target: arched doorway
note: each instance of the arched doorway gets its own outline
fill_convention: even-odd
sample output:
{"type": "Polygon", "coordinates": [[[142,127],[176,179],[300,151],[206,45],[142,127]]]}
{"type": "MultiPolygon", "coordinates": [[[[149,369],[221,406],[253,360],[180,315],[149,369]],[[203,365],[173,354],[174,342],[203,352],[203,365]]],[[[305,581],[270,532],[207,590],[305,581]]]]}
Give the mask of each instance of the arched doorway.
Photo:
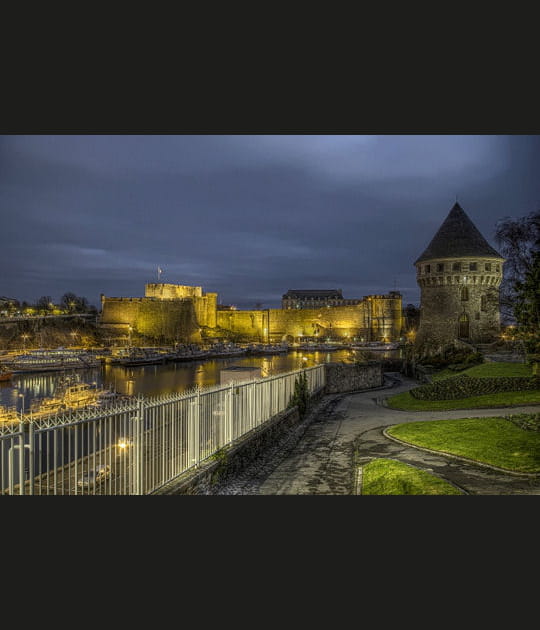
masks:
{"type": "Polygon", "coordinates": [[[459,330],[458,337],[462,339],[469,339],[469,318],[464,312],[459,319],[459,330]]]}

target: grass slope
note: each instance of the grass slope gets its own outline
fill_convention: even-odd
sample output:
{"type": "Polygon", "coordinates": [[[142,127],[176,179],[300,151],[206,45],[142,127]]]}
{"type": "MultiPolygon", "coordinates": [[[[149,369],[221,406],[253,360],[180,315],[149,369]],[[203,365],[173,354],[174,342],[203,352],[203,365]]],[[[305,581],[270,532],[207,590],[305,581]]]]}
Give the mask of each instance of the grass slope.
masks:
{"type": "Polygon", "coordinates": [[[437,477],[408,464],[384,458],[378,458],[363,466],[361,495],[463,495],[461,491],[454,486],[437,477]]]}
{"type": "Polygon", "coordinates": [[[493,418],[466,418],[455,420],[443,420],[407,423],[392,426],[387,430],[388,434],[413,445],[464,457],[512,471],[540,474],[540,432],[522,430],[512,422],[503,418],[491,417],[493,418]]]}
{"type": "Polygon", "coordinates": [[[534,404],[540,404],[540,390],[528,390],[530,391],[512,392],[503,392],[495,394],[488,394],[454,400],[427,401],[415,399],[408,391],[389,397],[386,402],[388,407],[400,410],[420,411],[465,409],[476,408],[501,407],[534,404]]]}
{"type": "Polygon", "coordinates": [[[467,369],[462,371],[457,371],[445,369],[432,375],[433,380],[439,380],[458,375],[466,375],[479,378],[486,377],[523,377],[532,376],[532,366],[524,363],[502,362],[487,362],[467,369]]]}

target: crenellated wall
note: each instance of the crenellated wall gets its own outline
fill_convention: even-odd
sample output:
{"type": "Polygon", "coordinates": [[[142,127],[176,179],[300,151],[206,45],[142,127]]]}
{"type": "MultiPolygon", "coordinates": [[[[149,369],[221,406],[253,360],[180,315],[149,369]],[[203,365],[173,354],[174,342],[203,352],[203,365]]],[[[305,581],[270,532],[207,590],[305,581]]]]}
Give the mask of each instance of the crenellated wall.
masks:
{"type": "Polygon", "coordinates": [[[163,283],[149,283],[145,285],[145,297],[152,297],[160,299],[174,299],[189,298],[202,297],[203,295],[202,287],[198,287],[163,283]]]}

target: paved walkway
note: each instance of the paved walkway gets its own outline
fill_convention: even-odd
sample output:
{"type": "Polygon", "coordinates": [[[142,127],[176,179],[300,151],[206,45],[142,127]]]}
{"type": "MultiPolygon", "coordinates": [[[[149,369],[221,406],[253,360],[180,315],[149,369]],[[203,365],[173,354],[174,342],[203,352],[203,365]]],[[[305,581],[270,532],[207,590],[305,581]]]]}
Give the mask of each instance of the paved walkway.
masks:
{"type": "Polygon", "coordinates": [[[383,435],[384,428],[397,423],[454,418],[499,416],[508,413],[533,413],[539,410],[538,405],[510,408],[417,412],[393,410],[381,405],[378,399],[416,387],[418,382],[399,374],[394,374],[394,385],[390,388],[343,395],[328,396],[323,399],[315,413],[298,428],[296,436],[289,436],[289,442],[276,445],[274,452],[252,466],[236,479],[221,488],[216,488],[213,494],[305,495],[348,495],[357,493],[356,482],[358,464],[367,463],[372,457],[388,457],[408,463],[439,476],[457,486],[468,494],[540,494],[540,477],[532,478],[511,475],[480,466],[413,448],[393,441],[383,435]]]}

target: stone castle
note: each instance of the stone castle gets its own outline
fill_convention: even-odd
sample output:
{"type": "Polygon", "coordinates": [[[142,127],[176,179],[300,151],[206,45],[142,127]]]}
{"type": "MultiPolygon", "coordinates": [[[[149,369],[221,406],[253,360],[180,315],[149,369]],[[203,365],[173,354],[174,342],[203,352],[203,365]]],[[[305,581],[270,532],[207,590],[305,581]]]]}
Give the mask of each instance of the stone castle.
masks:
{"type": "Polygon", "coordinates": [[[124,336],[129,333],[170,342],[200,342],[206,339],[229,339],[244,342],[273,343],[320,340],[397,341],[402,333],[402,298],[400,292],[392,291],[385,295],[369,295],[360,300],[344,300],[339,290],[339,298],[334,291],[302,291],[303,297],[309,294],[308,299],[292,308],[289,304],[281,309],[238,310],[218,305],[217,293],[206,293],[199,287],[170,284],[153,283],[145,285],[145,297],[101,297],[101,326],[110,330],[112,334],[124,336]]]}
{"type": "Polygon", "coordinates": [[[491,342],[500,332],[499,288],[502,278],[504,260],[496,250],[491,247],[458,203],[455,204],[423,253],[415,262],[418,283],[421,289],[420,322],[415,345],[427,353],[435,353],[459,340],[473,344],[491,342]]]}
{"type": "MultiPolygon", "coordinates": [[[[271,343],[324,340],[377,341],[398,341],[403,333],[402,297],[399,292],[391,291],[387,294],[365,296],[361,299],[345,299],[340,289],[316,290],[290,290],[282,296],[282,309],[239,310],[218,304],[217,293],[206,293],[199,287],[171,284],[154,283],[145,285],[145,296],[129,298],[101,296],[101,325],[119,335],[134,334],[169,342],[196,342],[223,339],[246,342],[271,343]]],[[[499,287],[502,279],[504,259],[488,243],[458,203],[456,203],[422,254],[415,262],[418,283],[421,289],[420,322],[414,346],[421,352],[431,354],[462,341],[472,344],[491,342],[500,333],[499,287]]]]}

